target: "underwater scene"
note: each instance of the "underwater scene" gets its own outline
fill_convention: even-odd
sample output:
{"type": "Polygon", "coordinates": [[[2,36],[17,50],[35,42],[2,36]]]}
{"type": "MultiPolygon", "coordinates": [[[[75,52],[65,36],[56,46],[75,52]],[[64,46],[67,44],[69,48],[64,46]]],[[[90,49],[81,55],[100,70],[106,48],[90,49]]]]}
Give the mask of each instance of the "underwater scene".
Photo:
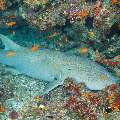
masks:
{"type": "Polygon", "coordinates": [[[120,120],[120,0],[0,0],[0,120],[120,120]]]}

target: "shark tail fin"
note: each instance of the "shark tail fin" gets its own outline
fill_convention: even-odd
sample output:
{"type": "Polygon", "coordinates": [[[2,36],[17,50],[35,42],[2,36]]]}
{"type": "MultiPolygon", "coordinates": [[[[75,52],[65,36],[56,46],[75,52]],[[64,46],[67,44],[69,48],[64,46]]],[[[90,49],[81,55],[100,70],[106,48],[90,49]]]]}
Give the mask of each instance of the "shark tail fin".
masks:
{"type": "Polygon", "coordinates": [[[5,36],[1,34],[0,35],[0,39],[2,40],[2,44],[5,46],[5,50],[17,50],[21,48],[21,47],[8,38],[5,36]]]}

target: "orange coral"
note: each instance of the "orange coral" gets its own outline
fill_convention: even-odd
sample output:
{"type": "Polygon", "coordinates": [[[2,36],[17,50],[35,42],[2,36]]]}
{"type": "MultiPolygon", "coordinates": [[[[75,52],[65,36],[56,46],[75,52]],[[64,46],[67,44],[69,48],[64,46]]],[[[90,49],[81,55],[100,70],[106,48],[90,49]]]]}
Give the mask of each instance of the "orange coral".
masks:
{"type": "Polygon", "coordinates": [[[114,5],[118,3],[120,1],[118,0],[111,0],[112,5],[114,5]]]}
{"type": "Polygon", "coordinates": [[[38,45],[33,45],[31,49],[33,53],[34,52],[38,50],[40,46],[38,45]]]}
{"type": "Polygon", "coordinates": [[[89,15],[89,11],[84,9],[82,10],[71,14],[68,16],[72,19],[76,19],[75,20],[78,18],[82,19],[89,15]]]}
{"type": "Polygon", "coordinates": [[[80,16],[78,17],[83,18],[89,15],[89,11],[87,10],[83,10],[79,12],[78,11],[77,16],[80,16]]]}
{"type": "Polygon", "coordinates": [[[5,8],[5,0],[0,0],[0,10],[4,10],[5,8]]]}
{"type": "Polygon", "coordinates": [[[16,26],[16,22],[12,21],[11,22],[7,22],[6,25],[10,27],[16,26]]]}
{"type": "Polygon", "coordinates": [[[113,102],[111,105],[111,107],[113,110],[118,109],[120,108],[120,96],[118,96],[113,102]]]}
{"type": "Polygon", "coordinates": [[[4,106],[0,104],[0,113],[6,112],[5,111],[5,107],[4,106]]]}

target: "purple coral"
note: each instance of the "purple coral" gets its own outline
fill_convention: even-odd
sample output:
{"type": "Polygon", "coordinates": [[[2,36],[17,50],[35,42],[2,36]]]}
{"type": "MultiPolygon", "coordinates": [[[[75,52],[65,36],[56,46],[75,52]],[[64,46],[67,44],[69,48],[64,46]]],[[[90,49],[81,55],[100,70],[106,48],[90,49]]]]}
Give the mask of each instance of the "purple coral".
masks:
{"type": "Polygon", "coordinates": [[[18,119],[19,115],[18,112],[14,111],[13,111],[9,113],[9,118],[13,120],[18,119]]]}

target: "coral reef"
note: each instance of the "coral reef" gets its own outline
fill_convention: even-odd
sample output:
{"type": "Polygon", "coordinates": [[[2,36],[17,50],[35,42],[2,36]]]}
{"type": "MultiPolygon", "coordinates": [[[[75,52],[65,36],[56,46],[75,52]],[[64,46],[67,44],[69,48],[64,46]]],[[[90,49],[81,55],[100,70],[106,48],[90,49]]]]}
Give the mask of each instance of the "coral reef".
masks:
{"type": "MultiPolygon", "coordinates": [[[[47,1],[49,2],[44,5],[44,7],[38,5],[32,4],[33,5],[28,5],[29,2],[24,4],[20,7],[22,12],[21,13],[24,19],[25,19],[31,23],[31,24],[36,26],[40,28],[40,30],[45,31],[53,31],[53,29],[57,31],[60,31],[60,33],[65,35],[70,42],[66,43],[61,42],[63,47],[60,47],[60,51],[62,49],[67,50],[69,45],[72,49],[74,46],[81,47],[85,46],[86,47],[91,51],[95,52],[97,50],[107,57],[111,58],[116,51],[119,51],[119,37],[120,31],[118,27],[120,16],[116,14],[119,14],[119,4],[114,4],[110,2],[104,2],[98,1],[90,3],[89,1],[79,1],[81,0],[75,1],[69,1],[63,0],[65,1],[60,0],[62,1],[47,1]],[[117,40],[118,44],[116,44],[115,40],[116,42],[117,40]],[[71,43],[72,40],[72,45],[71,43]]],[[[50,44],[55,44],[53,40],[49,41],[54,43],[50,44]]],[[[59,40],[58,43],[56,44],[59,44],[59,40]]]]}
{"type": "Polygon", "coordinates": [[[111,119],[117,115],[118,114],[117,120],[119,117],[119,108],[120,110],[119,104],[120,106],[119,99],[119,92],[120,88],[119,85],[114,84],[111,86],[109,86],[103,90],[94,92],[87,89],[84,83],[77,84],[73,82],[74,81],[70,78],[67,78],[64,83],[64,86],[60,86],[49,92],[49,94],[42,96],[35,96],[33,99],[33,97],[25,103],[23,105],[19,110],[18,112],[14,111],[9,112],[10,116],[13,112],[13,117],[19,117],[20,120],[27,119],[42,119],[40,120],[47,119],[53,119],[57,120],[61,119],[62,120],[66,119],[70,120],[74,119],[75,120],[79,119],[82,120],[82,119],[87,120],[100,120],[111,119]],[[112,115],[113,113],[113,117],[112,115]]]}
{"type": "MultiPolygon", "coordinates": [[[[119,99],[119,86],[117,85],[108,86],[105,90],[96,92],[96,93],[90,91],[85,89],[85,87],[83,83],[77,85],[74,83],[69,81],[72,81],[68,79],[68,82],[67,87],[65,82],[65,89],[66,89],[68,93],[69,91],[71,95],[68,96],[68,99],[66,103],[66,107],[69,111],[70,113],[68,114],[72,114],[72,112],[78,113],[76,114],[81,118],[79,119],[90,120],[95,120],[100,119],[99,115],[100,116],[102,113],[105,118],[107,113],[108,117],[110,112],[119,111],[119,102],[115,99],[119,99]],[[114,107],[113,109],[111,106],[112,104],[114,107]],[[115,94],[111,95],[113,91],[114,93],[115,94]],[[115,104],[116,102],[114,101],[117,101],[117,104],[115,104]],[[75,89],[76,87],[77,91],[75,89]],[[79,93],[78,91],[79,89],[79,93]],[[112,95],[112,99],[111,97],[112,95]]],[[[107,118],[109,119],[109,117],[107,118]]]]}

